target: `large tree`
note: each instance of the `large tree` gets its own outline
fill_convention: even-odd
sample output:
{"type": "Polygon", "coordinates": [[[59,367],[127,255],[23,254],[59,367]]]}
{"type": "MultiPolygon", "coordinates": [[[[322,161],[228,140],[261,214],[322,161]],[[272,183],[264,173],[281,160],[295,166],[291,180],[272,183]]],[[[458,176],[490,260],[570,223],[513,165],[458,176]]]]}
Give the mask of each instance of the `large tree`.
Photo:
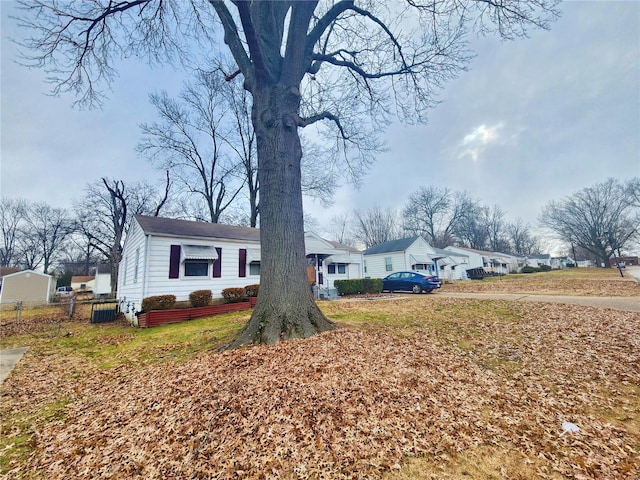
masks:
{"type": "Polygon", "coordinates": [[[609,266],[609,260],[615,252],[621,252],[636,242],[640,235],[640,208],[635,202],[633,196],[638,180],[634,178],[626,182],[611,178],[606,181],[583,189],[558,201],[551,201],[544,207],[539,219],[540,224],[547,228],[560,240],[568,244],[573,244],[591,253],[601,265],[609,266]]]}
{"type": "Polygon", "coordinates": [[[319,134],[335,141],[335,156],[343,161],[345,172],[358,172],[360,163],[369,161],[379,144],[376,136],[394,114],[411,121],[425,121],[427,108],[435,105],[434,91],[463,70],[471,56],[465,39],[471,29],[496,32],[506,39],[525,35],[530,27],[546,27],[556,14],[557,0],[538,0],[509,2],[448,0],[385,2],[361,0],[325,1],[161,0],[60,2],[27,0],[23,4],[29,8],[22,23],[36,31],[28,46],[33,49],[35,63],[58,74],[57,93],[69,89],[88,101],[97,97],[96,80],[113,78],[115,54],[147,54],[154,60],[188,59],[195,42],[203,46],[207,56],[216,51],[206,41],[216,41],[216,27],[222,25],[224,42],[237,64],[237,74],[252,97],[252,121],[257,140],[262,246],[261,286],[257,307],[237,344],[305,337],[334,327],[316,306],[306,279],[302,201],[300,128],[316,126],[319,134]]]}
{"type": "Polygon", "coordinates": [[[238,161],[234,151],[229,148],[229,140],[234,130],[229,113],[229,107],[224,91],[227,87],[222,75],[199,70],[193,80],[187,83],[178,98],[171,98],[166,91],[150,94],[150,100],[161,120],[141,125],[143,137],[137,149],[149,158],[161,171],[170,170],[179,183],[178,188],[194,198],[196,205],[201,201],[207,214],[205,221],[217,223],[244,187],[247,179],[243,173],[242,163],[238,161]]]}

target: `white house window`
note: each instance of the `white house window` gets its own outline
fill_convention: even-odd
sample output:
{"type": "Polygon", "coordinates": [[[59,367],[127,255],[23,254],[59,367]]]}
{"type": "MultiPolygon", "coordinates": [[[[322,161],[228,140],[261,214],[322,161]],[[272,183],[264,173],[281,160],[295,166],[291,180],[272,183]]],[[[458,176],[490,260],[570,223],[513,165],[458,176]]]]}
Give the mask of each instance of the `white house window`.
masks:
{"type": "Polygon", "coordinates": [[[422,270],[426,271],[429,270],[429,265],[423,263],[420,263],[412,265],[412,269],[415,270],[422,270]]]}
{"type": "Polygon", "coordinates": [[[208,277],[209,267],[209,262],[201,260],[185,260],[184,265],[184,272],[185,276],[196,277],[208,277]]]}
{"type": "Polygon", "coordinates": [[[260,263],[258,262],[251,262],[249,265],[249,275],[260,275],[260,263]]]}
{"type": "Polygon", "coordinates": [[[342,263],[332,263],[328,265],[328,273],[331,274],[337,274],[335,273],[341,274],[345,274],[346,272],[346,264],[342,263]]]}
{"type": "Polygon", "coordinates": [[[389,271],[393,271],[392,257],[385,257],[385,270],[391,272],[389,271]]]}
{"type": "Polygon", "coordinates": [[[366,260],[363,261],[364,265],[364,272],[366,275],[367,271],[367,265],[366,260]]]}
{"type": "Polygon", "coordinates": [[[134,276],[133,280],[134,284],[138,282],[139,262],[140,252],[140,248],[138,247],[135,252],[134,276]]]}

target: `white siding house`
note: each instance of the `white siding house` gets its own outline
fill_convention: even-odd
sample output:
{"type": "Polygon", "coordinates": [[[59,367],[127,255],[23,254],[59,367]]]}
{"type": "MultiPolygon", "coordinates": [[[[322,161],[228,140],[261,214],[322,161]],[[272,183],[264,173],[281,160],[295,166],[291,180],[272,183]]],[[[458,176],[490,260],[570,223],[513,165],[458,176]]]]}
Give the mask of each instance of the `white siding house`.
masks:
{"type": "Polygon", "coordinates": [[[214,298],[219,298],[223,289],[259,283],[259,267],[260,255],[259,230],[254,228],[136,215],[126,238],[118,278],[117,297],[130,314],[140,310],[142,299],[149,296],[172,294],[179,300],[187,300],[191,292],[204,289],[211,290],[214,298]]]}
{"type": "Polygon", "coordinates": [[[319,296],[337,297],[337,292],[334,291],[334,281],[339,280],[363,278],[363,256],[359,250],[339,243],[325,240],[313,232],[305,232],[305,250],[311,274],[317,287],[316,291],[319,296]]]}
{"type": "Polygon", "coordinates": [[[469,263],[467,269],[483,268],[488,273],[498,274],[502,275],[519,271],[523,265],[523,258],[503,253],[486,251],[462,247],[446,246],[445,250],[457,253],[468,255],[469,263]]]}
{"type": "Polygon", "coordinates": [[[533,267],[539,267],[543,265],[552,266],[552,262],[551,255],[547,254],[540,254],[538,255],[528,255],[526,258],[526,265],[533,267]]]}
{"type": "Polygon", "coordinates": [[[469,266],[469,255],[464,254],[442,249],[434,248],[436,254],[440,257],[437,261],[440,278],[450,280],[466,280],[467,278],[466,269],[470,268],[469,266]]]}
{"type": "MultiPolygon", "coordinates": [[[[254,228],[136,215],[126,238],[119,270],[117,296],[129,318],[141,308],[142,298],[172,293],[179,300],[187,300],[190,293],[196,290],[211,290],[214,298],[221,298],[223,289],[235,287],[240,288],[260,282],[260,268],[261,254],[259,229],[254,228]]],[[[351,278],[362,278],[362,256],[358,251],[345,246],[329,242],[310,232],[305,235],[305,249],[312,274],[320,288],[332,289],[334,279],[351,278]]]]}
{"type": "Polygon", "coordinates": [[[364,278],[383,278],[393,272],[400,271],[422,271],[435,275],[439,273],[437,261],[444,256],[437,254],[434,248],[429,245],[420,235],[407,238],[385,242],[371,247],[363,252],[364,264],[364,278]]]}

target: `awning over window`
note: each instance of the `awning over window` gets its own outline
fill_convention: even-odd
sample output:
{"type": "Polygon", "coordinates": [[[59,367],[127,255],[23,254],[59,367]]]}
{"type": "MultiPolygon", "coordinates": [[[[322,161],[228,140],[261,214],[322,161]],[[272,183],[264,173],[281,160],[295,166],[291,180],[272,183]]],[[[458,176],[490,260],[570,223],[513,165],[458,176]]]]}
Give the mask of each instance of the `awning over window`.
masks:
{"type": "Polygon", "coordinates": [[[349,255],[345,254],[336,254],[329,256],[323,261],[328,264],[332,263],[336,263],[349,264],[354,263],[352,259],[349,255]]]}
{"type": "Polygon", "coordinates": [[[414,254],[410,255],[410,256],[412,260],[413,264],[432,264],[434,263],[432,259],[426,255],[412,255],[414,254]]]}
{"type": "Polygon", "coordinates": [[[182,260],[216,260],[218,257],[217,252],[214,246],[190,245],[182,245],[182,260]]]}
{"type": "Polygon", "coordinates": [[[247,260],[249,263],[254,262],[260,262],[261,260],[261,250],[259,249],[247,249],[247,260]]]}

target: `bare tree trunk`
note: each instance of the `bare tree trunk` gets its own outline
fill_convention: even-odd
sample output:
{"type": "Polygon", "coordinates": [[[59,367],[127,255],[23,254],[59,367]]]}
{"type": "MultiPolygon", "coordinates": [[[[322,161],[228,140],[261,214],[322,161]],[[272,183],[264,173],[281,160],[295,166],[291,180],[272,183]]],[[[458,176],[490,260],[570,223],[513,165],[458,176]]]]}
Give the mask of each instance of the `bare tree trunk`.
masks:
{"type": "Polygon", "coordinates": [[[231,347],[252,343],[275,343],[282,340],[307,337],[334,328],[334,324],[324,316],[315,303],[307,277],[304,236],[301,184],[301,163],[302,153],[297,124],[299,96],[297,89],[271,85],[254,94],[253,119],[256,128],[259,168],[261,224],[261,284],[257,305],[245,330],[231,347]]]}

